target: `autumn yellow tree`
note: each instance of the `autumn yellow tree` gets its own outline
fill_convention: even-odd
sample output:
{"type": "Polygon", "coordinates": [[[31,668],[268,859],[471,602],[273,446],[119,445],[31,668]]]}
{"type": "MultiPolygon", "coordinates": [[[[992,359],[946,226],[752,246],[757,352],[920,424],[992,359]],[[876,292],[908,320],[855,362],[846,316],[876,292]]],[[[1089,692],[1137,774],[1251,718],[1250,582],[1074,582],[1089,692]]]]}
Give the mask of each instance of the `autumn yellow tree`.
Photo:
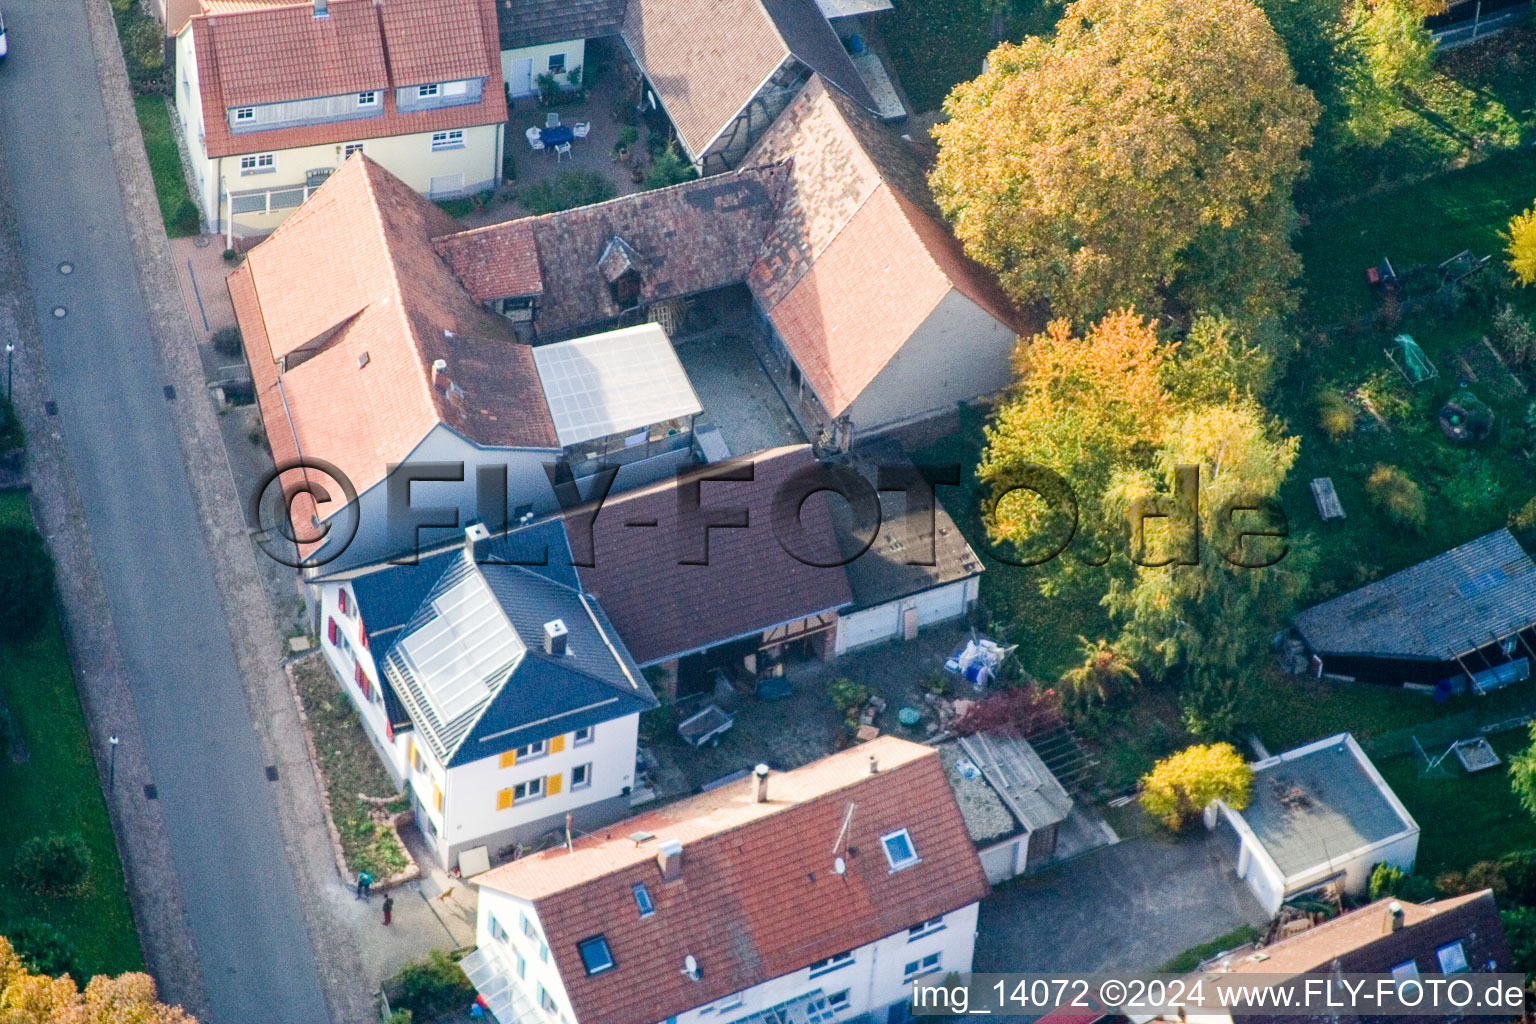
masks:
{"type": "Polygon", "coordinates": [[[1264,15],[1251,0],[1078,0],[1068,7],[1053,36],[1003,44],[992,52],[982,76],[956,87],[944,104],[948,119],[932,130],[941,151],[930,180],[936,199],[971,255],[995,271],[1014,298],[1024,304],[1047,300],[1056,315],[1081,325],[1125,304],[1156,311],[1171,296],[1182,309],[1219,309],[1250,323],[1294,305],[1290,284],[1300,267],[1289,241],[1295,214],[1291,194],[1319,107],[1309,92],[1296,84],[1287,56],[1264,15]]]}
{"type": "Polygon", "coordinates": [[[30,973],[5,938],[0,937],[0,1020],[7,1024],[197,1024],[196,1020],[178,1007],[165,1006],[157,1001],[154,982],[146,973],[127,973],[117,977],[97,976],[81,992],[70,977],[53,977],[30,973]]]}
{"type": "Polygon", "coordinates": [[[1527,285],[1536,284],[1536,205],[1512,218],[1505,236],[1510,269],[1521,283],[1527,285]]]}
{"type": "Polygon", "coordinates": [[[1252,771],[1230,743],[1191,746],[1160,761],[1141,780],[1140,802],[1144,810],[1171,829],[1178,830],[1202,813],[1206,806],[1218,799],[1234,810],[1240,810],[1247,806],[1252,785],[1252,771]]]}

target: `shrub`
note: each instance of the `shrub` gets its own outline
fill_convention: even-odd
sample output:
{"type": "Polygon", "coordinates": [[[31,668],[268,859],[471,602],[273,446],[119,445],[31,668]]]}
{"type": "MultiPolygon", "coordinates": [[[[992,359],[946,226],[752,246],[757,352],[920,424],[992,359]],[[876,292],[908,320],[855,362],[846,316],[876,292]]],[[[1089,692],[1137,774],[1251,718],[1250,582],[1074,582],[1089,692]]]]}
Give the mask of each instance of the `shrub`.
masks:
{"type": "Polygon", "coordinates": [[[1356,423],[1356,414],[1354,409],[1346,399],[1336,391],[1328,390],[1320,393],[1317,399],[1318,419],[1319,426],[1333,442],[1338,442],[1354,430],[1356,423]]]}
{"type": "Polygon", "coordinates": [[[616,142],[617,146],[631,147],[638,141],[639,135],[638,127],[633,124],[625,124],[620,126],[617,133],[616,142]]]}
{"type": "Polygon", "coordinates": [[[1377,508],[1395,525],[1416,531],[1423,531],[1427,518],[1427,502],[1422,488],[1403,472],[1395,467],[1379,463],[1373,470],[1366,482],[1366,491],[1377,508]]]}
{"type": "Polygon", "coordinates": [[[519,193],[518,202],[536,216],[607,201],[615,195],[615,188],[608,179],[594,172],[584,171],[568,171],[554,179],[533,183],[519,193]]]}
{"type": "Polygon", "coordinates": [[[1368,895],[1372,901],[1392,897],[1419,903],[1435,899],[1438,895],[1436,887],[1420,876],[1405,873],[1400,869],[1384,862],[1373,867],[1368,886],[1368,895]]]}
{"type": "Polygon", "coordinates": [[[54,595],[53,564],[40,535],[32,527],[12,525],[0,527],[0,637],[12,640],[24,640],[36,634],[52,610],[54,595]]]}
{"type": "Polygon", "coordinates": [[[835,708],[846,715],[854,711],[868,701],[871,694],[869,688],[844,677],[832,679],[827,685],[827,696],[835,708]]]}
{"type": "Polygon", "coordinates": [[[1158,762],[1142,780],[1141,806],[1171,829],[1178,830],[1200,815],[1206,806],[1219,799],[1236,811],[1247,806],[1252,782],[1252,770],[1229,742],[1192,746],[1158,762]]]}
{"type": "Polygon", "coordinates": [[[956,719],[952,727],[959,735],[968,735],[995,728],[1010,728],[1027,737],[1043,728],[1060,723],[1061,707],[1057,691],[1029,686],[1006,689],[993,693],[978,701],[963,715],[956,719]]]}
{"type": "Polygon", "coordinates": [[[189,197],[183,196],[178,201],[173,212],[171,228],[182,233],[179,237],[197,234],[201,228],[201,217],[197,206],[189,197]]]}
{"type": "Polygon", "coordinates": [[[244,352],[241,333],[238,326],[226,326],[214,331],[211,337],[211,343],[215,351],[221,356],[232,359],[241,358],[244,352]]]}
{"type": "Polygon", "coordinates": [[[1509,524],[1511,528],[1520,531],[1536,528],[1536,497],[1533,497],[1518,510],[1509,516],[1509,524]]]}
{"type": "Polygon", "coordinates": [[[114,13],[119,14],[124,14],[131,10],[133,4],[133,0],[110,0],[110,6],[114,13]]]}
{"type": "Polygon", "coordinates": [[[6,927],[4,934],[24,966],[33,973],[55,977],[68,974],[81,986],[89,980],[81,968],[78,952],[57,928],[41,920],[27,918],[6,927]]]}
{"type": "Polygon", "coordinates": [[[1529,977],[1536,972],[1536,909],[1521,906],[1503,909],[1498,912],[1512,959],[1512,966],[1529,977]]]}
{"type": "Polygon", "coordinates": [[[1454,318],[1466,304],[1468,297],[1467,287],[1459,282],[1448,280],[1442,282],[1427,299],[1427,306],[1436,319],[1447,320],[1454,318]]]}
{"type": "Polygon", "coordinates": [[[162,27],[153,17],[139,16],[131,19],[126,26],[124,36],[124,50],[131,68],[147,73],[155,73],[163,70],[165,37],[162,27]]]}
{"type": "Polygon", "coordinates": [[[1482,513],[1493,507],[1501,496],[1503,485],[1486,460],[1473,454],[1464,466],[1452,476],[1443,489],[1445,497],[1460,510],[1471,513],[1482,513]]]}
{"type": "Polygon", "coordinates": [[[655,157],[652,167],[645,172],[644,186],[647,190],[667,187],[697,178],[697,171],[681,154],[675,144],[670,144],[655,157]]]}
{"type": "Polygon", "coordinates": [[[1509,304],[1503,304],[1493,316],[1491,335],[1496,346],[1510,366],[1517,368],[1526,365],[1536,354],[1536,330],[1528,319],[1520,314],[1509,304]]]}
{"type": "Polygon", "coordinates": [[[412,1024],[413,1015],[411,1010],[407,1009],[395,1009],[384,1020],[383,1024],[412,1024]]]}
{"type": "Polygon", "coordinates": [[[24,887],[35,892],[53,895],[68,895],[80,891],[85,885],[90,867],[90,854],[83,838],[77,834],[32,837],[23,844],[17,854],[15,865],[18,878],[24,887]]]}
{"type": "Polygon", "coordinates": [[[398,986],[401,992],[399,1005],[413,1014],[430,1017],[461,1006],[474,998],[476,991],[458,964],[443,950],[434,950],[425,957],[407,964],[394,977],[390,987],[398,986]]]}

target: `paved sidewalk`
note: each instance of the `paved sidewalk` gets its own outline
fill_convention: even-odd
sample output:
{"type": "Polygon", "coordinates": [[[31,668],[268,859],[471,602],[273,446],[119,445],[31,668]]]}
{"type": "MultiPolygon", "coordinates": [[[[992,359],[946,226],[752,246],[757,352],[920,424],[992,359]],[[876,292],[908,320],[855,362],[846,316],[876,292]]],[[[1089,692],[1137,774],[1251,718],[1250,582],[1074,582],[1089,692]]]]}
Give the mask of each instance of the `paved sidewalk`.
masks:
{"type": "Polygon", "coordinates": [[[268,762],[279,769],[279,780],[271,786],[280,806],[278,820],[311,949],[332,1022],[354,1022],[372,1019],[374,1012],[357,945],[344,913],[351,896],[337,878],[318,793],[307,759],[297,713],[279,664],[283,646],[268,605],[212,403],[207,401],[196,338],[190,330],[170,248],[160,221],[157,199],[133,108],[109,6],[102,0],[84,0],[105,103],[110,146],[118,171],[143,302],[159,347],[166,380],[192,400],[169,403],[207,548],[214,553],[213,572],[257,736],[268,762]]]}
{"type": "Polygon", "coordinates": [[[194,336],[199,344],[206,343],[213,332],[222,327],[234,325],[236,321],[232,304],[225,281],[236,265],[223,260],[222,239],[216,236],[197,236],[169,240],[172,258],[194,336]]]}

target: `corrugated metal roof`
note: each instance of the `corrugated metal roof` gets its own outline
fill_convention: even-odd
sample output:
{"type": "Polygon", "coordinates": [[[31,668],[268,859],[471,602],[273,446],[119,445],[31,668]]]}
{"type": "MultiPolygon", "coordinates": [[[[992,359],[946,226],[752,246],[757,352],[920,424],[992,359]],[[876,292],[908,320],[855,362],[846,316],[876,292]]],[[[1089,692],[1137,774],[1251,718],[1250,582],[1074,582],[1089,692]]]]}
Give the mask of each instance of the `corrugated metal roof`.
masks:
{"type": "Polygon", "coordinates": [[[1311,649],[1318,654],[1448,661],[1536,623],[1536,566],[1507,529],[1501,529],[1296,615],[1294,624],[1311,649]]]}

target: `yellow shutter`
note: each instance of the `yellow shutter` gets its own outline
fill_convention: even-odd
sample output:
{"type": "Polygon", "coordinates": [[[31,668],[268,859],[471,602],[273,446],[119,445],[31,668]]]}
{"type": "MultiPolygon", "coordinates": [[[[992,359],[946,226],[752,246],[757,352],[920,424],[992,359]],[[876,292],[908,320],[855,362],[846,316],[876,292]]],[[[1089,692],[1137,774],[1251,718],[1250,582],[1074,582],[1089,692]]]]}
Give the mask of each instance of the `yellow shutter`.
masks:
{"type": "Polygon", "coordinates": [[[499,791],[497,795],[496,810],[504,810],[513,806],[513,793],[512,789],[508,788],[499,791]]]}
{"type": "Polygon", "coordinates": [[[557,773],[547,777],[545,791],[547,795],[553,795],[557,794],[561,791],[562,775],[557,773]]]}
{"type": "Polygon", "coordinates": [[[441,812],[443,805],[443,796],[439,787],[434,782],[434,804],[437,811],[441,812]]]}
{"type": "Polygon", "coordinates": [[[499,765],[502,769],[514,766],[516,762],[516,750],[509,750],[501,753],[499,765]]]}
{"type": "Polygon", "coordinates": [[[564,749],[565,737],[563,734],[552,738],[549,742],[549,751],[552,753],[559,753],[564,749]]]}

